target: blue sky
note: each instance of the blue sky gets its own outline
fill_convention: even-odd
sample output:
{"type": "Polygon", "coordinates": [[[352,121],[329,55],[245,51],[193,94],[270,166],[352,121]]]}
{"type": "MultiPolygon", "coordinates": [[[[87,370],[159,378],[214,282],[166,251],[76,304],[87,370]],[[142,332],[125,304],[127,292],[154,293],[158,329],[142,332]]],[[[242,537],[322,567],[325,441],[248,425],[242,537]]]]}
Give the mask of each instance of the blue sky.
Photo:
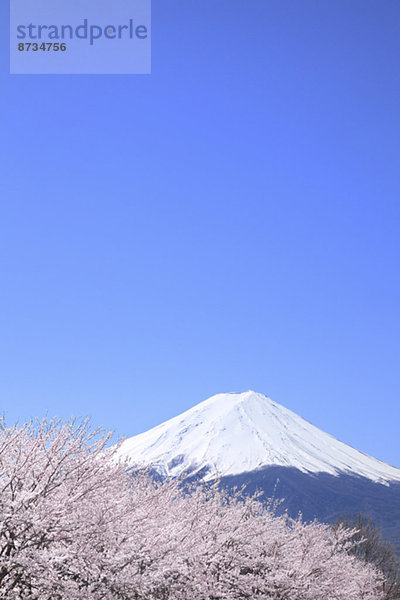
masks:
{"type": "Polygon", "coordinates": [[[153,71],[151,76],[9,76],[8,71],[8,3],[1,3],[0,103],[1,107],[0,252],[0,403],[10,422],[44,414],[91,416],[94,423],[128,436],[144,431],[217,392],[253,389],[265,393],[339,439],[400,467],[398,425],[400,418],[399,348],[400,48],[400,6],[397,0],[363,0],[324,2],[316,0],[153,0],[153,71]]]}

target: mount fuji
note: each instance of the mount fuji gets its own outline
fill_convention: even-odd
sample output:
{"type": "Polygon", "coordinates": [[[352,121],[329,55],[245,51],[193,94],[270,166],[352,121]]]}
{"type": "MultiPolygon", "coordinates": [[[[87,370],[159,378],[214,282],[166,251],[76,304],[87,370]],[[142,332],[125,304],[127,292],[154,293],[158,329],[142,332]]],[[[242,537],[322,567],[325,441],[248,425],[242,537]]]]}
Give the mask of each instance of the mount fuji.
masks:
{"type": "Polygon", "coordinates": [[[147,467],[160,477],[177,477],[210,481],[218,478],[224,486],[244,486],[250,492],[261,490],[266,497],[284,498],[283,507],[292,515],[301,511],[305,518],[328,521],[342,515],[363,512],[369,515],[380,524],[385,535],[400,548],[400,469],[369,456],[341,442],[262,394],[250,391],[242,393],[231,393],[215,395],[187,411],[146,432],[125,440],[119,450],[119,456],[125,459],[133,469],[147,467]]]}

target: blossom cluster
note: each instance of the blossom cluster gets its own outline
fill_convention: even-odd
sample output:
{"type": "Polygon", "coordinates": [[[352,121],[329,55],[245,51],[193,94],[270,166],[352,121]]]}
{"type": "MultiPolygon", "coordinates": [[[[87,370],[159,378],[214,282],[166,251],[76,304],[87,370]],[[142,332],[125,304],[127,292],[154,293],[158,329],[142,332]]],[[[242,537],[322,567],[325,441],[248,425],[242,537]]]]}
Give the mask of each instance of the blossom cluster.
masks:
{"type": "Polygon", "coordinates": [[[146,473],[128,473],[125,464],[117,460],[113,449],[108,448],[109,436],[91,430],[85,422],[44,421],[8,428],[3,422],[0,433],[0,598],[10,600],[264,600],[379,600],[382,596],[382,577],[371,565],[361,563],[355,555],[349,554],[353,532],[341,527],[334,529],[316,522],[310,523],[276,514],[272,505],[259,502],[257,498],[224,492],[216,486],[199,486],[189,490],[175,481],[156,482],[146,473]]]}

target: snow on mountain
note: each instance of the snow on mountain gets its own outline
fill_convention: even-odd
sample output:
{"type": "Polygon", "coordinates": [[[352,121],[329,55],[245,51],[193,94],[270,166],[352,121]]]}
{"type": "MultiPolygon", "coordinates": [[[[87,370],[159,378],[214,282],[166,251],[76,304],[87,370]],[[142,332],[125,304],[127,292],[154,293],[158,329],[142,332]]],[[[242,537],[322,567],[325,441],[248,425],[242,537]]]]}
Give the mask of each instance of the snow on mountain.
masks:
{"type": "Polygon", "coordinates": [[[294,467],[305,473],[328,473],[334,475],[344,474],[360,476],[385,485],[392,481],[400,481],[400,470],[354,449],[322,431],[294,413],[261,394],[251,391],[243,393],[231,393],[215,395],[187,411],[146,432],[125,440],[119,451],[120,456],[127,459],[130,465],[151,466],[162,475],[175,477],[186,473],[195,474],[204,469],[208,470],[205,479],[209,480],[219,476],[235,475],[271,466],[294,467]]]}

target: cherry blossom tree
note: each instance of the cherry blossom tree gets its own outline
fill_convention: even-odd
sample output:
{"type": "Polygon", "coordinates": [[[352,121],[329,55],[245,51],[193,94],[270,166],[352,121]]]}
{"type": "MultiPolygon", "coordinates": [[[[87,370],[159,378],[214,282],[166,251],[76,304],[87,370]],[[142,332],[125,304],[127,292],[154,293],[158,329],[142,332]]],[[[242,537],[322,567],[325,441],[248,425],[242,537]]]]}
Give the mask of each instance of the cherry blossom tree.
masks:
{"type": "Polygon", "coordinates": [[[9,428],[1,422],[0,440],[0,600],[252,600],[381,600],[382,576],[372,565],[362,563],[355,554],[349,554],[355,532],[342,527],[333,529],[323,525],[276,515],[273,507],[261,503],[257,499],[221,491],[217,484],[209,486],[202,485],[189,489],[176,481],[156,482],[145,472],[128,473],[125,464],[117,460],[116,447],[108,448],[110,436],[98,430],[92,431],[86,422],[45,420],[9,428]]]}
{"type": "Polygon", "coordinates": [[[337,519],[332,527],[343,527],[354,530],[353,542],[358,542],[353,544],[350,550],[351,554],[356,554],[359,559],[366,563],[370,563],[376,566],[383,574],[386,580],[384,588],[385,594],[384,600],[399,600],[400,596],[400,560],[396,553],[394,546],[389,542],[385,540],[379,527],[368,516],[358,513],[355,517],[347,516],[337,519]]]}

